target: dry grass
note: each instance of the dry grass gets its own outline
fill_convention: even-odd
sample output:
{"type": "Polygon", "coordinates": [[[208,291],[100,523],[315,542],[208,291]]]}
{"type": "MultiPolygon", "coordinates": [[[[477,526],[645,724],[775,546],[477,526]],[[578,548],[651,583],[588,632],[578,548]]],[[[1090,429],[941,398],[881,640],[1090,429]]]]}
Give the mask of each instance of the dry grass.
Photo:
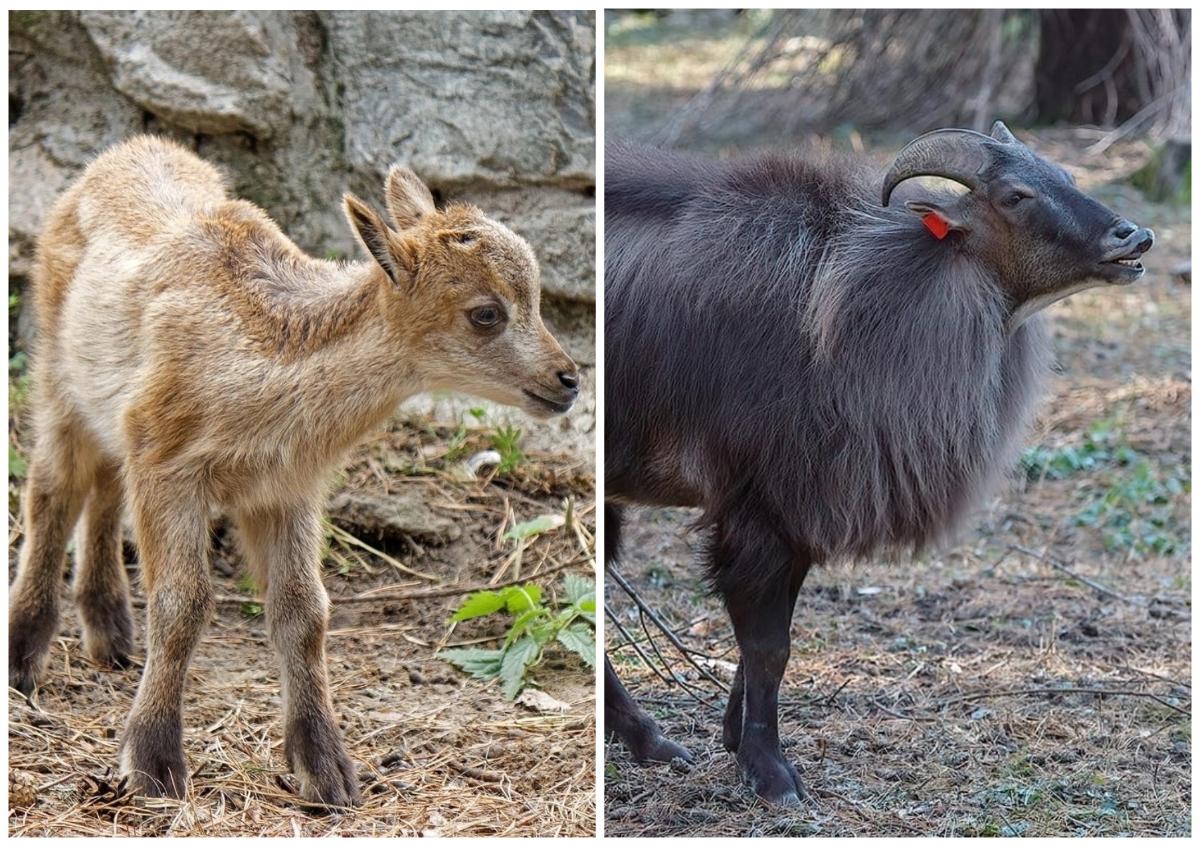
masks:
{"type": "MultiPolygon", "coordinates": [[[[13,691],[9,695],[10,835],[398,836],[424,834],[491,836],[582,836],[594,833],[594,690],[592,673],[573,658],[551,657],[532,674],[539,686],[571,707],[563,714],[543,714],[503,700],[498,687],[469,679],[434,655],[443,643],[494,641],[503,630],[486,621],[447,632],[446,620],[466,592],[507,568],[507,575],[556,585],[564,568],[594,574],[590,549],[582,550],[593,516],[591,468],[574,456],[534,454],[509,477],[479,482],[459,481],[445,447],[457,434],[411,420],[359,451],[342,484],[359,491],[411,496],[461,523],[462,537],[444,546],[408,542],[384,546],[378,555],[334,533],[325,564],[325,581],[334,603],[328,650],[336,709],[363,787],[364,805],[352,812],[331,816],[300,807],[282,753],[278,676],[259,608],[238,577],[241,567],[231,541],[219,532],[213,566],[221,603],[191,666],[184,746],[193,771],[187,799],[181,802],[120,796],[113,767],[120,731],[140,678],[140,667],[117,673],[91,666],[81,655],[78,624],[69,612],[53,646],[50,667],[33,707],[13,691]],[[572,497],[583,532],[550,532],[535,539],[514,568],[512,543],[499,538],[510,521],[561,511],[564,497],[572,497]],[[389,564],[388,559],[434,578],[420,579],[389,564]]],[[[459,455],[487,445],[481,430],[459,437],[459,455]]],[[[10,564],[19,543],[19,527],[10,513],[10,564]]]]}

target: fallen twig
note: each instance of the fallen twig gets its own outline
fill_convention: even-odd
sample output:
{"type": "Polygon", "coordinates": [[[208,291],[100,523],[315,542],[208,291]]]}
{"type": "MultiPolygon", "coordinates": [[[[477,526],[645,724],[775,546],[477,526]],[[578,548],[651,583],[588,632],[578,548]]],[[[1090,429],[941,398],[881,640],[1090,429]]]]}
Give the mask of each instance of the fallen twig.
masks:
{"type": "Polygon", "coordinates": [[[641,612],[648,616],[655,625],[668,639],[692,666],[705,678],[717,685],[724,693],[729,691],[729,686],[713,675],[695,660],[688,649],[680,640],[674,632],[656,612],[648,606],[633,587],[611,563],[605,570],[613,579],[635,603],[641,612]]]}
{"type": "Polygon", "coordinates": [[[1142,600],[1126,596],[1094,580],[1082,575],[1071,569],[1063,562],[1045,550],[1039,553],[1018,545],[1010,545],[1010,549],[1021,554],[1034,558],[1043,562],[1067,576],[1084,584],[1102,594],[1139,607],[1145,607],[1149,604],[1142,600]]]}
{"type": "Polygon", "coordinates": [[[1190,717],[1190,711],[1170,703],[1158,695],[1151,692],[1128,689],[1118,689],[1083,687],[1037,687],[996,691],[983,691],[950,698],[936,704],[939,709],[955,704],[989,698],[1030,695],[1061,694],[1089,694],[1101,696],[1127,696],[1151,699],[1176,712],[1190,717]]]}

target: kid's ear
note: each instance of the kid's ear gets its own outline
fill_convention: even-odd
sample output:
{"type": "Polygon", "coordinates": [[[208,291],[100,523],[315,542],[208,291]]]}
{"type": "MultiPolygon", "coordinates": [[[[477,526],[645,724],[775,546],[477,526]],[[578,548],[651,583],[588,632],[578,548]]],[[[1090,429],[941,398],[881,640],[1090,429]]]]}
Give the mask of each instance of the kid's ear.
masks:
{"type": "Polygon", "coordinates": [[[966,223],[964,215],[958,203],[945,205],[926,201],[910,200],[905,202],[905,206],[911,212],[921,217],[923,223],[932,235],[939,240],[943,239],[952,231],[967,232],[969,228],[966,223]]]}
{"type": "Polygon", "coordinates": [[[398,244],[396,237],[373,209],[354,195],[347,193],[343,198],[345,214],[358,239],[394,283],[399,284],[402,279],[411,278],[415,272],[415,258],[406,244],[398,244]]]}
{"type": "Polygon", "coordinates": [[[411,169],[400,165],[393,165],[389,170],[386,180],[386,200],[388,211],[394,224],[401,231],[414,225],[425,215],[434,211],[435,207],[432,195],[428,188],[411,169]]]}

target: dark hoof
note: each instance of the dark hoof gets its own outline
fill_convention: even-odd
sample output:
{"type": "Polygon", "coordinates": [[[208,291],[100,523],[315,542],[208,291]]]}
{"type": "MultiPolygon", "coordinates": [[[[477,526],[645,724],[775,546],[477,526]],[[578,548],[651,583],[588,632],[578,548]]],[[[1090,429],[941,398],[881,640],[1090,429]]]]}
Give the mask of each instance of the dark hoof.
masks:
{"type": "Polygon", "coordinates": [[[725,750],[731,753],[737,753],[740,744],[742,723],[740,711],[735,718],[727,715],[723,724],[722,739],[722,743],[725,750]]]}
{"type": "Polygon", "coordinates": [[[785,760],[778,751],[773,753],[761,752],[756,755],[738,754],[738,763],[747,782],[758,797],[768,804],[780,807],[794,807],[800,805],[802,797],[807,797],[807,792],[794,766],[785,760]]]}
{"type": "Polygon", "coordinates": [[[19,659],[14,655],[10,655],[9,687],[17,690],[27,698],[31,697],[37,686],[37,682],[40,675],[40,667],[35,666],[32,661],[19,659]]]}
{"type": "Polygon", "coordinates": [[[9,686],[18,690],[28,698],[36,688],[47,662],[50,642],[53,636],[57,614],[53,609],[42,608],[38,611],[30,612],[15,608],[10,610],[9,633],[9,686]]]}
{"type": "Polygon", "coordinates": [[[39,649],[20,638],[10,640],[9,665],[9,686],[16,689],[28,698],[32,696],[42,675],[46,662],[48,652],[45,648],[39,649]]]}
{"type": "Polygon", "coordinates": [[[689,764],[694,762],[693,756],[687,749],[660,734],[650,739],[641,749],[630,752],[637,762],[661,762],[668,763],[678,758],[689,764]]]}
{"type": "Polygon", "coordinates": [[[84,651],[92,662],[107,669],[122,670],[131,668],[132,639],[130,633],[113,630],[104,631],[90,630],[85,628],[83,634],[84,651]]]}
{"type": "Polygon", "coordinates": [[[83,649],[90,659],[100,666],[122,670],[131,665],[130,656],[133,652],[133,619],[130,613],[130,602],[124,595],[108,598],[94,594],[79,596],[79,619],[83,624],[83,649]]]}
{"type": "Polygon", "coordinates": [[[126,728],[120,751],[120,770],[125,786],[124,793],[153,797],[182,798],[186,787],[188,772],[182,746],[182,726],[169,720],[141,724],[132,719],[126,728]]]}
{"type": "Polygon", "coordinates": [[[299,792],[305,802],[324,808],[350,808],[360,805],[362,800],[354,765],[346,752],[338,730],[331,720],[320,718],[299,720],[288,729],[285,752],[290,767],[299,782],[299,792]]]}
{"type": "Polygon", "coordinates": [[[144,756],[132,759],[129,763],[122,766],[125,793],[155,798],[162,797],[178,799],[183,797],[188,777],[186,762],[181,751],[177,754],[166,754],[155,757],[144,756]]]}

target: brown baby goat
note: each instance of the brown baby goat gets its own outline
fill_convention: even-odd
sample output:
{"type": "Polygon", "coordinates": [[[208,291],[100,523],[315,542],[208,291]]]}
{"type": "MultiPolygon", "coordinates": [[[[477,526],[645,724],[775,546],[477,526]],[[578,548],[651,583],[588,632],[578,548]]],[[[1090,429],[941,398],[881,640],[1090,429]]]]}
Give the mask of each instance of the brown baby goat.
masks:
{"type": "Polygon", "coordinates": [[[210,510],[231,515],[252,573],[265,590],[268,632],[281,661],[286,757],[308,801],[337,806],[356,805],[361,794],[330,703],[324,652],[328,602],[319,574],[324,486],[341,456],[413,393],[451,388],[517,406],[540,418],[568,410],[579,391],[576,367],[544,326],[539,313],[539,270],[527,242],[469,205],[436,209],[428,188],[407,168],[392,166],[386,181],[387,223],[359,198],[344,196],[345,216],[374,261],[345,264],[305,256],[256,205],[228,197],[222,175],[183,147],[162,139],[140,136],[102,154],[53,206],[38,245],[33,284],[38,331],[33,367],[35,441],[24,499],[25,539],[11,596],[9,630],[10,685],[29,695],[36,685],[57,625],[65,545],[80,516],[74,587],[87,655],[104,665],[125,666],[133,644],[129,592],[121,557],[121,512],[126,501],[131,511],[148,603],[145,670],[121,742],[120,767],[130,789],[148,795],[182,795],[187,772],[182,743],[182,709],[186,669],[214,604],[208,564],[210,510]]]}

